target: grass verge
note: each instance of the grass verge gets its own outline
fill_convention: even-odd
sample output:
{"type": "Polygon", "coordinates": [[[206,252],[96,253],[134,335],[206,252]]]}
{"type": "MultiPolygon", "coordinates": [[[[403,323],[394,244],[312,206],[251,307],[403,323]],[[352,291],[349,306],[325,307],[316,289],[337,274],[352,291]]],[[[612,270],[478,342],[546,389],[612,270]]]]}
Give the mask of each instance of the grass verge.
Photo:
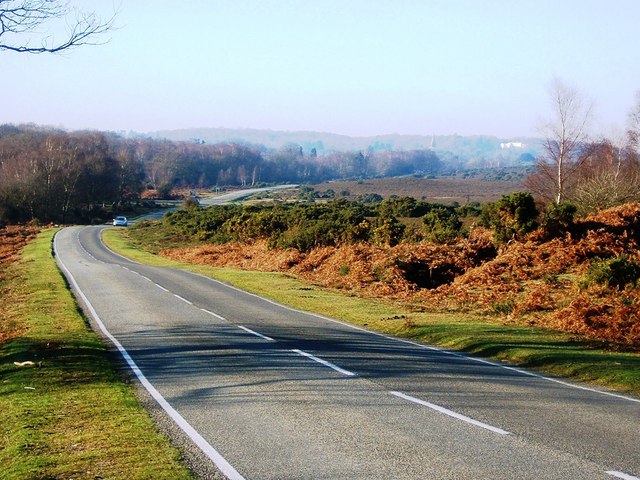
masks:
{"type": "Polygon", "coordinates": [[[132,386],[123,380],[101,338],[88,328],[51,255],[51,242],[55,230],[46,230],[23,249],[21,259],[7,266],[0,290],[2,298],[0,327],[8,340],[0,344],[0,477],[4,479],[63,478],[87,479],[106,478],[129,478],[134,479],[161,478],[184,479],[193,477],[180,461],[180,454],[156,428],[150,417],[136,399],[132,386]]]}
{"type": "Polygon", "coordinates": [[[104,241],[115,251],[139,262],[160,266],[168,266],[186,269],[215,278],[245,290],[302,310],[318,313],[365,327],[372,330],[441,346],[507,362],[546,373],[586,382],[640,396],[640,354],[607,350],[604,344],[541,328],[504,324],[498,319],[457,313],[430,313],[417,311],[409,305],[382,299],[365,299],[340,292],[317,287],[280,273],[266,273],[179,263],[153,254],[139,248],[130,241],[125,230],[108,229],[103,233],[104,241]]]}

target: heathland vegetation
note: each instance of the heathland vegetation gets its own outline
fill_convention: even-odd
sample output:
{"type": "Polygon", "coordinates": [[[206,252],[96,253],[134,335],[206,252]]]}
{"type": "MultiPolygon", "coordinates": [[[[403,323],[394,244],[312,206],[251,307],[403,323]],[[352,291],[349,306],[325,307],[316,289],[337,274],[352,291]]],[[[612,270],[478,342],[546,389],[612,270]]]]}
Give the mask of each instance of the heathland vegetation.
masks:
{"type": "Polygon", "coordinates": [[[430,149],[398,152],[382,150],[320,153],[293,145],[275,150],[255,146],[129,138],[103,132],[70,132],[34,127],[0,127],[0,224],[30,222],[33,227],[0,227],[1,294],[0,353],[3,359],[3,462],[18,479],[35,473],[43,477],[107,476],[141,478],[189,478],[189,474],[178,462],[178,455],[156,431],[113,366],[102,342],[88,331],[50,255],[51,229],[33,240],[40,222],[102,222],[116,212],[140,211],[151,198],[174,196],[179,188],[213,190],[287,182],[303,184],[292,194],[265,195],[241,205],[202,207],[189,196],[181,208],[158,221],[141,221],[129,229],[111,230],[107,235],[112,247],[142,260],[193,269],[285,303],[347,320],[379,331],[402,335],[640,394],[640,226],[640,161],[638,148],[640,112],[625,141],[570,139],[550,136],[537,165],[510,169],[469,169],[430,149]]]}
{"type": "MultiPolygon", "coordinates": [[[[143,222],[131,229],[130,236],[140,244],[177,260],[223,266],[292,273],[320,285],[358,293],[408,301],[418,308],[439,311],[473,312],[525,325],[537,325],[586,336],[617,348],[636,350],[640,349],[640,319],[637,314],[640,303],[640,234],[636,219],[640,212],[640,204],[628,204],[578,217],[576,208],[570,204],[553,205],[541,214],[531,194],[517,191],[485,205],[457,206],[429,203],[404,196],[379,200],[366,196],[359,201],[340,199],[317,203],[234,205],[203,208],[192,207],[168,214],[160,222],[143,222]]],[[[308,189],[301,189],[300,196],[314,197],[308,189]]]]}
{"type": "Polygon", "coordinates": [[[323,285],[406,299],[424,308],[473,311],[528,325],[543,325],[609,343],[612,348],[640,349],[640,335],[636,307],[640,305],[640,267],[635,220],[640,200],[640,100],[630,115],[629,129],[624,139],[587,141],[584,132],[583,110],[573,91],[557,83],[557,119],[551,122],[538,164],[530,169],[490,170],[504,192],[493,191],[479,203],[477,185],[487,185],[487,170],[458,171],[432,150],[332,152],[322,155],[293,144],[273,151],[258,146],[125,138],[112,134],[89,132],[70,133],[33,127],[3,127],[0,131],[0,213],[3,221],[29,220],[42,222],[101,221],[108,214],[153,193],[165,197],[179,187],[214,189],[280,182],[302,183],[296,199],[202,208],[192,198],[185,201],[181,210],[170,213],[160,222],[142,222],[130,231],[138,244],[172,257],[219,265],[292,272],[323,285]],[[476,187],[456,193],[457,201],[436,201],[429,193],[413,196],[362,189],[382,186],[385,175],[406,186],[419,179],[435,182],[451,177],[476,187]]]}

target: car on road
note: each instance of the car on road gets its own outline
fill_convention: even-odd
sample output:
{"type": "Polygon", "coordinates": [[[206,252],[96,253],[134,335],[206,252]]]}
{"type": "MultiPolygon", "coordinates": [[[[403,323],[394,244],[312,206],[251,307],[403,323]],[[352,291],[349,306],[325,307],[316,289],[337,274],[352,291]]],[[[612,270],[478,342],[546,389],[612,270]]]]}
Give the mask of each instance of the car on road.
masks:
{"type": "Polygon", "coordinates": [[[128,224],[127,218],[124,216],[116,216],[113,220],[113,226],[127,226],[128,224]]]}

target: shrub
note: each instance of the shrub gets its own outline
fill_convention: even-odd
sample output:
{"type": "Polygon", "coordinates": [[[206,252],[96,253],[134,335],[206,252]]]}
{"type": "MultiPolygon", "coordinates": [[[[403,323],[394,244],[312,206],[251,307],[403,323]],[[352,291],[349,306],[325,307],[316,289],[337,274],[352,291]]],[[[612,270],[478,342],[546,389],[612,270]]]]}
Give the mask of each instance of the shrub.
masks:
{"type": "Polygon", "coordinates": [[[194,198],[190,196],[183,198],[182,204],[182,208],[186,210],[190,210],[195,209],[199,207],[199,205],[198,201],[194,198]]]}
{"type": "Polygon", "coordinates": [[[605,285],[619,289],[623,289],[628,285],[635,286],[640,278],[640,264],[623,254],[612,258],[606,259],[597,258],[593,260],[586,274],[586,285],[595,284],[605,285]]]}
{"type": "Polygon", "coordinates": [[[373,236],[374,242],[380,245],[385,245],[392,246],[396,245],[401,241],[405,228],[405,226],[392,216],[382,216],[377,219],[377,224],[373,231],[373,236]]]}
{"type": "MultiPolygon", "coordinates": [[[[367,194],[363,194],[359,195],[356,199],[356,202],[364,204],[375,204],[379,203],[383,201],[383,197],[381,195],[374,193],[371,193],[367,194]]],[[[361,183],[363,182],[359,182],[357,183],[361,183]]]]}
{"type": "Polygon", "coordinates": [[[460,216],[465,217],[479,217],[482,212],[482,208],[479,202],[473,202],[461,206],[457,209],[460,216]]]}
{"type": "Polygon", "coordinates": [[[531,194],[526,192],[516,192],[511,194],[502,196],[500,200],[491,204],[487,204],[483,210],[480,223],[490,227],[494,229],[494,238],[497,243],[505,243],[513,239],[521,238],[526,234],[537,228],[537,224],[536,220],[538,213],[534,200],[531,194]]]}
{"type": "Polygon", "coordinates": [[[339,275],[344,276],[348,275],[350,273],[350,269],[349,265],[344,264],[340,266],[339,271],[338,270],[339,275]]]}
{"type": "Polygon", "coordinates": [[[383,200],[380,204],[378,210],[379,216],[387,218],[394,217],[413,217],[418,202],[412,197],[405,196],[403,197],[393,197],[383,200]]]}
{"type": "Polygon", "coordinates": [[[511,299],[501,302],[496,302],[492,303],[492,307],[495,313],[506,315],[511,314],[514,310],[515,306],[515,302],[511,299]]]}
{"type": "Polygon", "coordinates": [[[552,203],[547,206],[543,221],[543,227],[548,238],[549,237],[555,237],[568,230],[569,227],[574,224],[574,218],[578,208],[573,204],[564,202],[560,204],[552,203]]]}
{"type": "Polygon", "coordinates": [[[458,215],[454,209],[439,207],[433,209],[423,217],[423,223],[425,227],[425,238],[436,243],[445,243],[454,240],[459,236],[462,224],[458,215]]]}
{"type": "Polygon", "coordinates": [[[157,190],[158,197],[161,199],[168,199],[172,198],[172,194],[173,186],[169,183],[165,183],[161,185],[160,185],[157,190]]]}

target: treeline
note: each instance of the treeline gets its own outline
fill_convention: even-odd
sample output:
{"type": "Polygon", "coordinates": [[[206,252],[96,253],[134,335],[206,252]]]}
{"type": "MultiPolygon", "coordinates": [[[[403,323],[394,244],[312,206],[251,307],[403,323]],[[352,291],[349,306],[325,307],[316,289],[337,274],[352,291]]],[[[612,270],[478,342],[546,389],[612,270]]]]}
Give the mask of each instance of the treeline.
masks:
{"type": "MultiPolygon", "coordinates": [[[[335,152],[322,156],[313,149],[305,151],[298,144],[271,151],[261,147],[228,143],[210,144],[141,138],[124,138],[115,134],[100,132],[73,132],[37,127],[0,125],[0,223],[15,223],[35,220],[44,223],[101,222],[139,202],[145,189],[158,191],[161,198],[167,198],[175,188],[243,187],[279,183],[319,183],[329,180],[411,175],[432,176],[449,173],[452,162],[443,162],[432,150],[345,152],[335,152]]],[[[534,172],[526,180],[525,185],[538,201],[549,202],[556,196],[559,172],[562,173],[563,200],[576,204],[581,214],[640,199],[640,161],[637,134],[626,143],[617,144],[605,139],[596,142],[580,144],[576,156],[556,165],[545,157],[540,158],[534,172]]]]}
{"type": "Polygon", "coordinates": [[[175,187],[239,187],[288,182],[293,183],[319,182],[341,178],[359,178],[413,174],[436,175],[443,166],[436,154],[428,150],[400,152],[341,152],[319,157],[313,149],[307,153],[299,146],[291,145],[272,152],[259,147],[226,143],[213,145],[191,142],[177,142],[147,138],[124,138],[115,134],[99,132],[73,132],[30,126],[2,125],[0,129],[0,222],[11,223],[35,220],[47,223],[102,221],[114,212],[139,199],[145,189],[158,189],[165,198],[175,187]]]}
{"type": "Polygon", "coordinates": [[[99,133],[91,132],[77,134],[29,128],[2,126],[0,130],[0,222],[12,223],[33,220],[59,223],[90,219],[94,217],[103,218],[105,206],[118,205],[139,197],[143,187],[144,172],[141,164],[136,160],[133,146],[124,142],[113,142],[111,138],[99,133]]]}

